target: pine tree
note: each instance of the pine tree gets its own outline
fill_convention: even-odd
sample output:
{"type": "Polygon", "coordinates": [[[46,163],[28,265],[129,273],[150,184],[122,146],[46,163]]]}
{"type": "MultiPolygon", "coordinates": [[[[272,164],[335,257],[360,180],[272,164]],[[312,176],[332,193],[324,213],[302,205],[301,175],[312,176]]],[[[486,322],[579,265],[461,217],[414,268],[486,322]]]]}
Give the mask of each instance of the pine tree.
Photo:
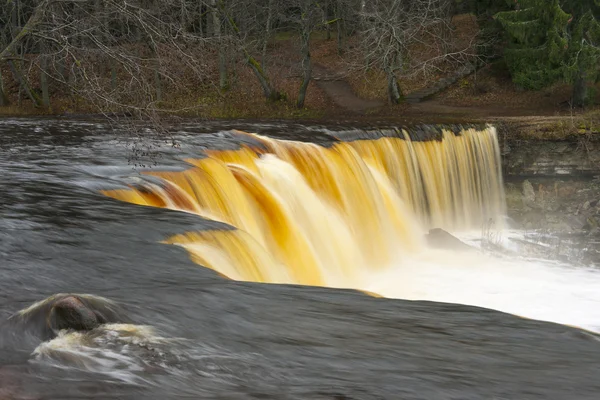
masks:
{"type": "Polygon", "coordinates": [[[480,42],[479,53],[483,56],[494,58],[502,52],[501,42],[502,32],[502,25],[493,17],[500,12],[510,10],[513,5],[507,4],[506,0],[468,0],[469,9],[476,17],[481,30],[479,38],[480,42]]]}
{"type": "Polygon", "coordinates": [[[582,107],[585,101],[587,82],[594,79],[600,71],[600,27],[599,20],[600,0],[515,0],[508,0],[515,2],[515,10],[497,13],[496,17],[503,27],[509,38],[509,42],[505,51],[505,59],[515,83],[525,88],[537,90],[562,80],[573,84],[573,105],[582,107]]]}

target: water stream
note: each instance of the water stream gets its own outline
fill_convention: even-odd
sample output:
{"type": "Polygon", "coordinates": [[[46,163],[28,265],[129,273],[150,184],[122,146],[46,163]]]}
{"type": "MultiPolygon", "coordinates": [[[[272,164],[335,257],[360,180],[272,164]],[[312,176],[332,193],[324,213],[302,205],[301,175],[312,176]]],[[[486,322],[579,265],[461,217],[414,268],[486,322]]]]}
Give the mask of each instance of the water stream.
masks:
{"type": "Polygon", "coordinates": [[[594,265],[571,264],[521,253],[509,238],[525,236],[503,225],[504,200],[494,128],[400,131],[374,131],[289,124],[183,122],[175,127],[176,149],[162,144],[156,167],[134,170],[127,162],[127,144],[102,121],[58,121],[42,119],[1,120],[0,126],[0,398],[174,398],[371,399],[592,398],[600,391],[600,343],[593,335],[537,320],[573,325],[600,333],[600,272],[594,265]],[[8,317],[55,293],[90,293],[120,306],[129,321],[105,326],[89,335],[64,332],[51,341],[40,340],[38,319],[44,317],[44,302],[29,309],[17,325],[8,317]],[[471,253],[428,248],[423,236],[430,227],[445,227],[476,248],[471,253]],[[487,251],[484,244],[490,240],[506,252],[487,251]],[[466,305],[508,312],[523,318],[466,305]],[[485,227],[493,220],[493,233],[485,227]]]}

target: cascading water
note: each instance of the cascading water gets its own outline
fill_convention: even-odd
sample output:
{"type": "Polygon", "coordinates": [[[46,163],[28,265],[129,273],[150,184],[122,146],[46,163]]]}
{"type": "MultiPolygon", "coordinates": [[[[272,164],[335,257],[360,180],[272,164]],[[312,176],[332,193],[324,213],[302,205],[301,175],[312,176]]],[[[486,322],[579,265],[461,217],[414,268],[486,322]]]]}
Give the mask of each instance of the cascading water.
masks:
{"type": "Polygon", "coordinates": [[[234,226],[237,230],[192,232],[168,238],[165,242],[185,246],[196,262],[211,268],[232,279],[274,283],[292,283],[323,286],[363,288],[372,273],[379,273],[399,263],[409,254],[421,253],[424,249],[423,235],[428,227],[439,227],[451,230],[478,229],[490,220],[499,220],[505,212],[499,153],[495,128],[464,129],[457,133],[444,130],[431,140],[412,140],[407,131],[397,132],[396,137],[338,142],[328,148],[309,143],[286,141],[251,135],[261,146],[243,146],[237,151],[206,151],[207,158],[185,160],[193,166],[182,172],[148,172],[153,178],[124,190],[104,191],[107,196],[136,204],[174,209],[193,213],[234,226]]]}

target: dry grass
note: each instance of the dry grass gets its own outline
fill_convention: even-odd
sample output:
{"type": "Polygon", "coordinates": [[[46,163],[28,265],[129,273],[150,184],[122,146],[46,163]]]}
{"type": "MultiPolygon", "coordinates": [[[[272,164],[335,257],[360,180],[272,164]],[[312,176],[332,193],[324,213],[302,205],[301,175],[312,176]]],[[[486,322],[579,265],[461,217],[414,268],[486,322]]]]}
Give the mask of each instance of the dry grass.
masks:
{"type": "Polygon", "coordinates": [[[587,142],[600,140],[600,107],[595,108],[567,115],[545,116],[518,117],[508,118],[497,124],[498,131],[501,137],[510,137],[514,140],[547,140],[556,141],[571,140],[580,141],[584,147],[587,142]]]}

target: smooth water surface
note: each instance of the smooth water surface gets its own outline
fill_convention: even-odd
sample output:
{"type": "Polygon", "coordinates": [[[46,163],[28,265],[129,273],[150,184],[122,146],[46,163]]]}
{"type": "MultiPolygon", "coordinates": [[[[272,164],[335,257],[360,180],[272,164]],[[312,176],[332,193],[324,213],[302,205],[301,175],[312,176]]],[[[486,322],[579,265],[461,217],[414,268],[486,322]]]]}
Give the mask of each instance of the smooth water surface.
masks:
{"type": "MultiPolygon", "coordinates": [[[[168,236],[187,231],[228,227],[191,214],[126,204],[98,194],[100,189],[117,187],[133,175],[126,145],[101,121],[1,120],[0,125],[0,322],[0,398],[66,399],[71,398],[344,399],[596,399],[600,390],[600,341],[593,335],[566,327],[478,308],[424,301],[413,302],[374,298],[353,290],[231,282],[191,262],[184,249],[159,243],[168,236]],[[25,327],[16,327],[5,321],[11,314],[50,295],[61,292],[88,293],[112,299],[122,305],[135,324],[108,326],[87,341],[69,335],[45,344],[25,327]]],[[[402,263],[366,280],[363,288],[390,297],[460,303],[493,308],[523,316],[584,327],[593,330],[600,330],[600,279],[595,268],[517,257],[499,257],[486,254],[459,255],[433,251],[403,259],[402,263]]],[[[199,122],[178,125],[178,148],[164,148],[164,154],[156,160],[162,168],[182,168],[180,157],[198,154],[205,147],[236,147],[228,129],[243,128],[281,137],[307,140],[316,136],[321,144],[331,142],[324,129],[274,124],[204,124],[199,122]]]]}

